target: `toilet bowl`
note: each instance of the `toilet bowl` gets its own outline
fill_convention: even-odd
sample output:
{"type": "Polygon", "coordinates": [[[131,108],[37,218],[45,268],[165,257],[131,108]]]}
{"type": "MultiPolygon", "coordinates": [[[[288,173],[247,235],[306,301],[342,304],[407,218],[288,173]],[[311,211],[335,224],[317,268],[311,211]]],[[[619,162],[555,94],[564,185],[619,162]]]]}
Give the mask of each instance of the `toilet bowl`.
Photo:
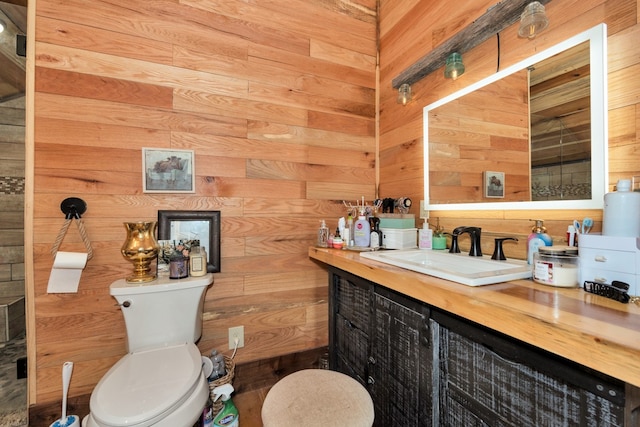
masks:
{"type": "Polygon", "coordinates": [[[118,361],[99,382],[92,394],[90,402],[91,413],[83,424],[84,427],[101,427],[132,426],[139,427],[154,426],[191,427],[199,417],[208,397],[209,392],[208,383],[202,372],[201,354],[194,343],[139,352],[127,355],[118,361]]]}
{"type": "Polygon", "coordinates": [[[110,291],[122,308],[126,324],[129,352],[107,371],[93,390],[90,401],[90,414],[83,419],[82,427],[192,427],[200,417],[209,395],[208,383],[202,371],[202,357],[195,342],[201,335],[202,310],[205,290],[212,280],[212,274],[203,277],[178,280],[160,279],[142,286],[128,284],[123,280],[115,282],[110,286],[110,291]]]}

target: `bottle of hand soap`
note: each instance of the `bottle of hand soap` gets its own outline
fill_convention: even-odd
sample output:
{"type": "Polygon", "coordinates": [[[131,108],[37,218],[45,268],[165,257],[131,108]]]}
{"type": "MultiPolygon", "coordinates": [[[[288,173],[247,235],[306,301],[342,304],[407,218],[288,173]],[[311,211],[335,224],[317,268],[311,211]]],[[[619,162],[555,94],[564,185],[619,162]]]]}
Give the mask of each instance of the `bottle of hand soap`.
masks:
{"type": "Polygon", "coordinates": [[[551,237],[546,233],[546,229],[543,224],[543,220],[534,220],[530,219],[530,221],[535,221],[536,225],[532,227],[532,231],[529,235],[527,241],[527,260],[528,264],[533,264],[533,258],[534,254],[538,252],[538,248],[541,246],[552,246],[553,242],[551,237]]]}
{"type": "Polygon", "coordinates": [[[358,219],[355,223],[354,228],[354,234],[353,238],[354,240],[355,246],[362,247],[369,247],[371,234],[370,225],[366,218],[364,209],[361,209],[359,213],[358,219]]]}
{"type": "Polygon", "coordinates": [[[423,224],[423,228],[419,230],[418,235],[419,235],[418,240],[418,245],[420,249],[432,249],[432,245],[433,231],[429,227],[428,221],[426,218],[423,224]]]}

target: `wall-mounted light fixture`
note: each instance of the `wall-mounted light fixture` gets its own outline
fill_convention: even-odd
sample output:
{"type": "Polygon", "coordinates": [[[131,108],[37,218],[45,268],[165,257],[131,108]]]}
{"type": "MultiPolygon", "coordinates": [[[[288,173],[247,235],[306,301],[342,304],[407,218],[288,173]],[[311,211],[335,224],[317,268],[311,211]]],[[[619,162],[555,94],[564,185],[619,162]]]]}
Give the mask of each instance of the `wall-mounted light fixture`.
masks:
{"type": "MultiPolygon", "coordinates": [[[[476,19],[464,28],[456,33],[450,38],[439,45],[405,69],[392,80],[392,87],[397,89],[403,84],[413,84],[445,65],[447,57],[453,52],[464,54],[510,26],[517,23],[521,17],[526,6],[530,4],[532,0],[502,0],[491,7],[481,16],[476,19]]],[[[537,0],[541,5],[545,5],[553,0],[537,0]]]]}
{"type": "Polygon", "coordinates": [[[527,38],[531,39],[547,28],[549,22],[545,12],[545,8],[539,1],[534,1],[526,6],[521,16],[521,20],[518,32],[519,37],[527,38]]]}
{"type": "Polygon", "coordinates": [[[410,85],[405,83],[399,86],[398,90],[397,103],[399,104],[406,105],[412,98],[411,86],[410,85]]]}
{"type": "Polygon", "coordinates": [[[449,78],[455,80],[459,77],[465,72],[465,68],[462,60],[462,56],[457,52],[453,52],[447,57],[446,62],[444,73],[445,78],[449,78]]]}
{"type": "Polygon", "coordinates": [[[6,26],[5,22],[1,20],[0,21],[0,33],[1,33],[5,30],[6,26]]]}

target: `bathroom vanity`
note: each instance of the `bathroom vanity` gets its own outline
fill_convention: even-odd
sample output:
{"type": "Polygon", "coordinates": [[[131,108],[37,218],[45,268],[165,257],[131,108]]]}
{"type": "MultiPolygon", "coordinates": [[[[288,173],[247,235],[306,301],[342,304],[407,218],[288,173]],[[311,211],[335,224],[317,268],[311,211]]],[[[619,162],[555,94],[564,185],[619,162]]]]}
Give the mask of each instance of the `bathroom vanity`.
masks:
{"type": "Polygon", "coordinates": [[[376,425],[430,426],[449,425],[492,425],[509,426],[532,425],[639,426],[640,419],[640,306],[623,304],[576,289],[554,288],[523,279],[480,287],[470,287],[360,257],[358,253],[332,249],[310,248],[308,255],[328,269],[330,294],[329,346],[331,367],[358,379],[371,392],[376,411],[376,425]]]}

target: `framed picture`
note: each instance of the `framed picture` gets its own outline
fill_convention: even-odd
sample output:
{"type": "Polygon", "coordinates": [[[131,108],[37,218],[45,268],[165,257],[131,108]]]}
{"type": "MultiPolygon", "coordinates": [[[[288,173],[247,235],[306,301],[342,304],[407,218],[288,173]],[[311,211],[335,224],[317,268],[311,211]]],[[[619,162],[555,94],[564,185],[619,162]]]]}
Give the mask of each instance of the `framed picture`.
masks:
{"type": "Polygon", "coordinates": [[[486,171],[483,173],[484,181],[484,197],[489,198],[505,198],[505,173],[503,172],[486,171]]]}
{"type": "Polygon", "coordinates": [[[174,245],[179,245],[181,242],[189,244],[195,240],[200,240],[200,246],[205,247],[207,254],[207,272],[220,272],[220,211],[182,211],[160,210],[158,213],[158,241],[172,241],[174,245]]]}
{"type": "Polygon", "coordinates": [[[142,148],[142,155],[143,179],[143,193],[195,193],[195,181],[194,154],[193,150],[160,149],[148,148],[142,148]]]}

